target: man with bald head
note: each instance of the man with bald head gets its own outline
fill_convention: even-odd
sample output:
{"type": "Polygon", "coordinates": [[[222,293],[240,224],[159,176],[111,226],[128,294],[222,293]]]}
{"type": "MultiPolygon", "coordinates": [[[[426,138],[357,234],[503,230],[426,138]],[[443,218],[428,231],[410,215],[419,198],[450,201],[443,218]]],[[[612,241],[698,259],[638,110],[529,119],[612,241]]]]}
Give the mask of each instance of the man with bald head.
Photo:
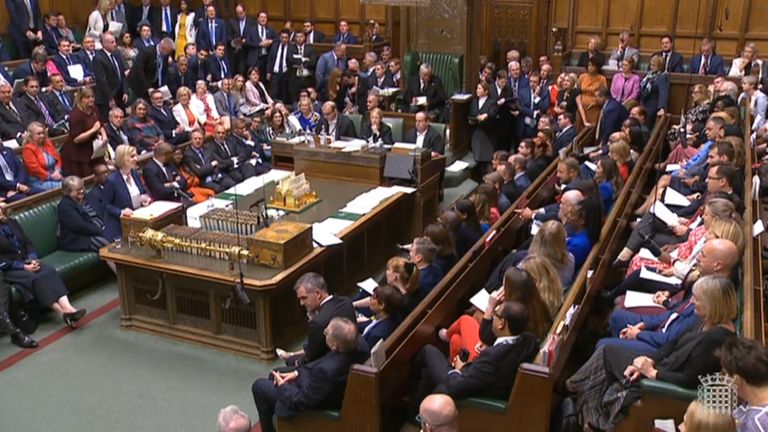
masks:
{"type": "Polygon", "coordinates": [[[25,130],[20,109],[12,100],[12,89],[10,85],[5,83],[0,83],[0,139],[4,140],[15,139],[20,140],[25,130]]]}
{"type": "Polygon", "coordinates": [[[142,169],[142,176],[145,184],[153,200],[159,200],[183,202],[189,201],[187,196],[180,192],[186,190],[186,180],[180,174],[177,169],[172,163],[173,146],[169,142],[162,141],[157,144],[153,151],[153,158],[144,165],[142,169]]]}
{"type": "Polygon", "coordinates": [[[97,51],[94,57],[92,66],[95,80],[95,103],[98,110],[101,122],[105,124],[108,120],[108,113],[111,105],[115,105],[120,108],[124,109],[128,101],[128,83],[124,73],[126,68],[121,55],[117,52],[117,44],[114,36],[110,33],[104,33],[101,38],[102,50],[97,51]]]}
{"type": "MultiPolygon", "coordinates": [[[[653,309],[653,313],[645,308],[635,308],[614,311],[610,318],[610,326],[614,337],[601,339],[597,345],[620,345],[640,354],[652,353],[668,342],[674,340],[692,325],[699,322],[692,300],[692,288],[695,282],[705,277],[729,279],[740,260],[740,250],[730,239],[712,239],[707,242],[699,258],[698,277],[689,277],[682,283],[686,286],[682,300],[678,301],[670,300],[668,288],[657,292],[654,297],[654,301],[666,307],[666,311],[658,314],[658,309],[653,309]]],[[[733,284],[725,282],[720,284],[732,290],[733,284]]]]}
{"type": "Polygon", "coordinates": [[[322,117],[315,129],[317,134],[325,134],[332,137],[336,140],[338,140],[342,137],[356,137],[357,135],[354,125],[349,118],[339,113],[335,103],[331,101],[326,101],[322,107],[322,117]]]}
{"type": "Polygon", "coordinates": [[[290,418],[300,411],[319,407],[333,409],[341,406],[349,370],[352,364],[362,361],[368,356],[367,345],[361,344],[356,325],[347,318],[337,317],[331,320],[323,332],[329,352],[317,359],[304,364],[294,371],[286,372],[273,371],[268,378],[257,379],[252,386],[252,392],[259,415],[262,432],[272,432],[276,431],[272,421],[273,415],[283,418],[290,418]]]}
{"type": "Polygon", "coordinates": [[[455,404],[452,398],[444,394],[432,394],[425,398],[422,402],[419,408],[419,416],[421,420],[422,431],[427,432],[459,432],[458,419],[458,412],[455,404]]]}

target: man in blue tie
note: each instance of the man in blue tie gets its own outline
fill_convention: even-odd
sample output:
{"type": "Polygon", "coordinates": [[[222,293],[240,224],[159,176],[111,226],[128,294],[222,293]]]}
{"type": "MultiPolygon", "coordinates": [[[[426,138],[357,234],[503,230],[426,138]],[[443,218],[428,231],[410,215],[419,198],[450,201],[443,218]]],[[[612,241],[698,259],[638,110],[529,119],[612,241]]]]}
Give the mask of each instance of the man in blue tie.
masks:
{"type": "Polygon", "coordinates": [[[218,43],[226,43],[226,26],[224,21],[216,16],[216,7],[211,4],[206,7],[206,17],[200,24],[196,37],[196,44],[199,51],[205,51],[209,54],[213,52],[218,43]]]}
{"type": "Polygon", "coordinates": [[[208,61],[209,65],[208,70],[211,82],[218,82],[225,78],[232,78],[232,73],[230,65],[226,57],[226,45],[222,42],[215,45],[214,57],[208,61]]]}
{"type": "Polygon", "coordinates": [[[154,14],[153,32],[161,37],[169,37],[175,40],[175,28],[178,14],[178,10],[170,6],[170,0],[160,0],[160,7],[159,14],[154,14]]]}
{"type": "Polygon", "coordinates": [[[221,192],[234,186],[235,182],[229,177],[222,173],[218,162],[214,157],[212,148],[204,146],[203,133],[199,129],[191,132],[191,142],[185,153],[184,159],[187,166],[199,179],[202,187],[212,189],[217,193],[221,192]]]}
{"type": "Polygon", "coordinates": [[[353,44],[357,44],[358,42],[357,38],[349,32],[349,23],[345,20],[341,20],[339,23],[339,32],[335,34],[333,41],[335,43],[353,44]]]}
{"type": "Polygon", "coordinates": [[[52,74],[50,77],[50,91],[43,93],[41,96],[48,107],[50,106],[51,114],[56,122],[68,119],[68,116],[74,106],[71,97],[64,92],[65,84],[64,78],[59,74],[52,74]]]}
{"type": "Polygon", "coordinates": [[[153,47],[157,44],[157,40],[152,36],[152,29],[149,23],[144,23],[140,24],[139,31],[140,38],[136,42],[135,44],[137,48],[146,48],[153,47]]]}

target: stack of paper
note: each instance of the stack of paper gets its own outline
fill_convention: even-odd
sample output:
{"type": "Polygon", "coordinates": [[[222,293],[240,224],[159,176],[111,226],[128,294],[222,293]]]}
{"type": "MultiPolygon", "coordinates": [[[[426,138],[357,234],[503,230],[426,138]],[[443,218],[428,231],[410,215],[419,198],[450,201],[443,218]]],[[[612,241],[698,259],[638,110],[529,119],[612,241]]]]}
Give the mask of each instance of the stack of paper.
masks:
{"type": "Polygon", "coordinates": [[[369,278],[365,280],[358,283],[357,286],[372,295],[373,295],[373,290],[378,287],[379,284],[372,278],[369,278]]]}
{"type": "Polygon", "coordinates": [[[676,190],[668,186],[665,191],[664,198],[664,204],[669,205],[684,207],[688,206],[692,203],[685,196],[676,190]]]}
{"type": "Polygon", "coordinates": [[[646,280],[654,281],[668,284],[673,285],[678,285],[682,283],[682,279],[674,276],[665,276],[643,267],[640,273],[640,278],[646,280]]]}
{"type": "Polygon", "coordinates": [[[664,309],[665,307],[654,302],[653,301],[654,294],[640,292],[629,290],[625,293],[624,304],[624,308],[647,307],[654,307],[664,309]]]}
{"type": "Polygon", "coordinates": [[[182,206],[182,203],[167,201],[154,201],[147,206],[134,210],[131,217],[137,219],[144,219],[149,220],[161,216],[182,206]]]}
{"type": "Polygon", "coordinates": [[[460,172],[467,168],[470,164],[461,160],[457,160],[445,169],[448,172],[460,172]]]}
{"type": "Polygon", "coordinates": [[[353,221],[346,220],[333,218],[328,218],[323,221],[318,223],[313,224],[313,233],[315,228],[325,233],[329,233],[335,236],[340,232],[348,227],[353,224],[353,221]]]}
{"type": "Polygon", "coordinates": [[[329,232],[326,227],[318,223],[313,224],[312,236],[315,243],[321,247],[325,247],[330,246],[337,244],[341,244],[342,240],[338,238],[335,234],[329,232]]]}
{"type": "Polygon", "coordinates": [[[653,205],[650,210],[650,213],[654,215],[670,227],[678,225],[678,216],[666,207],[663,203],[659,201],[655,201],[653,205]]]}

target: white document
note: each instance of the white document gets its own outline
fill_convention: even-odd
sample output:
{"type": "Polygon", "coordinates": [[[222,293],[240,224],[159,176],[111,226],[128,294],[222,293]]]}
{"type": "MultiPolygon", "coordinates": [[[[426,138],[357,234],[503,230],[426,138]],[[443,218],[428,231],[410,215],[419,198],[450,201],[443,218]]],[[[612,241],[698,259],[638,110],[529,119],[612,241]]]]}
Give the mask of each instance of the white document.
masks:
{"type": "Polygon", "coordinates": [[[765,227],[763,221],[759,219],[754,223],[752,233],[753,231],[753,237],[757,237],[765,231],[765,227]]]}
{"type": "Polygon", "coordinates": [[[392,147],[393,150],[398,149],[406,150],[409,152],[413,152],[417,147],[417,145],[412,143],[396,142],[392,147]]]}
{"type": "Polygon", "coordinates": [[[287,117],[287,121],[291,127],[294,131],[301,131],[302,129],[301,125],[297,117],[293,116],[294,115],[290,115],[288,116],[287,117]]]}
{"type": "Polygon", "coordinates": [[[471,99],[473,95],[469,93],[455,93],[451,98],[451,99],[459,101],[463,101],[471,99]]]}
{"type": "Polygon", "coordinates": [[[416,190],[417,189],[403,186],[392,186],[390,189],[394,190],[396,192],[400,192],[408,194],[410,194],[416,191],[416,190]]]}
{"type": "Polygon", "coordinates": [[[172,94],[167,85],[164,85],[157,90],[162,93],[163,97],[163,101],[171,101],[173,98],[172,94]]]}
{"type": "Polygon", "coordinates": [[[416,101],[415,105],[421,106],[426,105],[427,105],[427,97],[425,96],[418,96],[417,98],[416,96],[416,101]]]}
{"type": "Polygon", "coordinates": [[[677,430],[674,419],[654,419],[654,430],[660,432],[676,432],[677,430]]]}
{"type": "Polygon", "coordinates": [[[670,187],[667,187],[664,196],[664,203],[668,205],[679,206],[684,207],[689,205],[692,203],[683,194],[670,187]]]}
{"type": "Polygon", "coordinates": [[[658,261],[658,258],[654,256],[653,255],[647,248],[641,248],[637,255],[641,258],[649,260],[658,261]]]}
{"type": "Polygon", "coordinates": [[[108,32],[113,34],[114,36],[118,36],[122,33],[123,25],[123,24],[117,21],[110,21],[109,23],[108,32]]]}
{"type": "Polygon", "coordinates": [[[147,206],[134,210],[131,217],[135,219],[143,219],[150,220],[174,210],[179,208],[183,205],[177,202],[165,201],[154,201],[147,206]]]}
{"type": "Polygon", "coordinates": [[[73,79],[80,81],[84,80],[84,70],[82,65],[80,64],[73,64],[67,66],[67,69],[70,76],[73,79]]]}
{"type": "Polygon", "coordinates": [[[679,164],[667,164],[665,170],[667,172],[673,172],[678,171],[681,169],[681,165],[679,164]]]}
{"type": "Polygon", "coordinates": [[[588,154],[593,152],[599,149],[599,147],[597,146],[593,146],[589,147],[585,147],[582,149],[582,153],[584,154],[588,154]]]}
{"type": "Polygon", "coordinates": [[[532,236],[535,236],[538,231],[543,224],[542,222],[534,220],[531,225],[531,227],[530,231],[532,236]]]}
{"type": "Polygon", "coordinates": [[[596,172],[597,167],[596,164],[590,161],[586,161],[585,160],[584,165],[588,168],[593,172],[596,172]]]}
{"type": "Polygon", "coordinates": [[[481,289],[470,299],[470,303],[481,311],[485,311],[489,301],[490,295],[485,289],[481,289]]]}
{"type": "Polygon", "coordinates": [[[470,164],[461,160],[457,160],[445,169],[448,172],[460,172],[467,168],[470,164]]]}
{"type": "Polygon", "coordinates": [[[678,216],[666,207],[663,203],[659,201],[655,201],[653,205],[650,210],[650,212],[670,227],[678,224],[678,216]]]}
{"type": "Polygon", "coordinates": [[[698,227],[703,221],[704,220],[700,217],[702,216],[698,216],[693,222],[688,225],[688,227],[691,231],[692,230],[698,227]]]}
{"type": "Polygon", "coordinates": [[[656,307],[664,309],[664,306],[657,304],[653,302],[653,298],[654,294],[652,294],[628,290],[626,293],[624,300],[624,308],[645,307],[656,307]]]}
{"type": "Polygon", "coordinates": [[[642,267],[640,274],[640,278],[646,280],[655,281],[672,285],[678,285],[682,283],[682,281],[680,278],[673,276],[665,276],[650,270],[646,267],[642,267]]]}
{"type": "Polygon", "coordinates": [[[373,278],[369,278],[365,280],[357,283],[357,286],[372,295],[375,288],[377,288],[379,284],[373,278]]]}
{"type": "Polygon", "coordinates": [[[336,235],[340,232],[348,227],[354,223],[352,221],[341,219],[332,218],[328,218],[323,221],[319,223],[314,224],[315,226],[319,226],[321,230],[332,235],[336,235]]]}
{"type": "Polygon", "coordinates": [[[15,149],[19,147],[19,145],[18,141],[14,139],[10,139],[2,142],[3,146],[10,149],[15,149]]]}
{"type": "Polygon", "coordinates": [[[371,359],[371,365],[373,368],[380,369],[386,361],[386,351],[383,345],[385,339],[380,339],[374,346],[371,350],[370,361],[371,359]]]}
{"type": "Polygon", "coordinates": [[[318,224],[313,224],[312,236],[314,241],[322,247],[326,247],[342,243],[342,240],[335,236],[335,235],[328,232],[321,226],[318,224]]]}
{"type": "Polygon", "coordinates": [[[561,160],[562,160],[566,159],[568,155],[567,150],[568,152],[568,148],[566,147],[559,149],[559,156],[561,160]]]}

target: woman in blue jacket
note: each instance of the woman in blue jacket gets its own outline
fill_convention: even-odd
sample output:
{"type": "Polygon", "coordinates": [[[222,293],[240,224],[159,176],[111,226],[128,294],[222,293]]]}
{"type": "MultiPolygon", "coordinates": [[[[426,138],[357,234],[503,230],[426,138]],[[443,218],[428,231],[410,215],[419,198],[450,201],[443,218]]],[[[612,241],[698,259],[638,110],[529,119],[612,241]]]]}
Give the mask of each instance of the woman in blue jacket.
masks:
{"type": "Polygon", "coordinates": [[[115,164],[118,170],[109,175],[108,181],[104,188],[103,195],[107,212],[106,221],[105,238],[110,241],[114,241],[122,236],[120,217],[128,217],[132,215],[134,210],[149,204],[151,199],[147,193],[137,169],[138,163],[138,157],[135,147],[123,144],[117,147],[115,151],[115,164]]]}

